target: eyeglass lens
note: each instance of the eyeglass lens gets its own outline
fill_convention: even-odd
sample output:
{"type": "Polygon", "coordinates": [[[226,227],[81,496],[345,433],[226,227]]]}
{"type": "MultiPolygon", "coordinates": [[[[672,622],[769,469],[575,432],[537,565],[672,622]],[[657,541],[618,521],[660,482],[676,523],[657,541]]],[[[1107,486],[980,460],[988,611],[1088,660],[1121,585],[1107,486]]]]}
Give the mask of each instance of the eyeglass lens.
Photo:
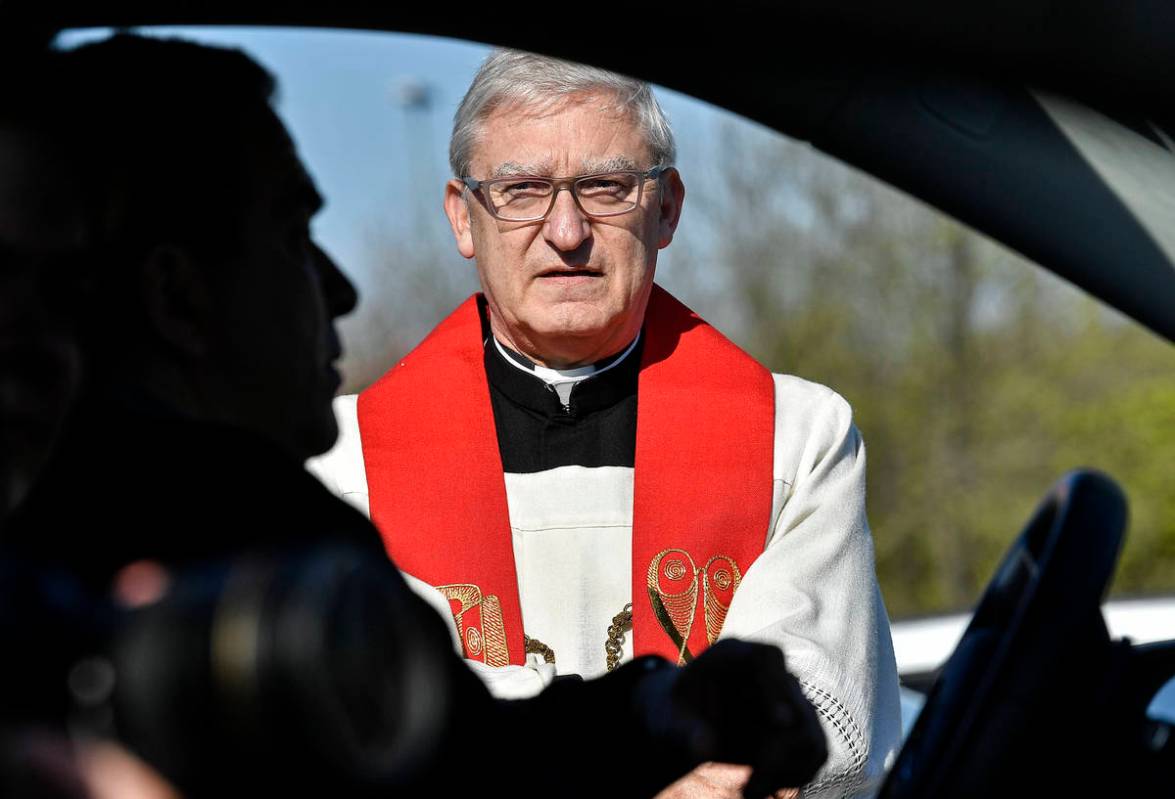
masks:
{"type": "MultiPolygon", "coordinates": [[[[575,181],[572,189],[582,208],[588,214],[604,216],[627,212],[635,208],[639,198],[641,179],[640,174],[624,172],[583,177],[575,181]]],[[[534,178],[520,178],[494,182],[489,188],[489,200],[500,217],[520,220],[539,218],[547,212],[555,185],[553,181],[534,178]]]]}

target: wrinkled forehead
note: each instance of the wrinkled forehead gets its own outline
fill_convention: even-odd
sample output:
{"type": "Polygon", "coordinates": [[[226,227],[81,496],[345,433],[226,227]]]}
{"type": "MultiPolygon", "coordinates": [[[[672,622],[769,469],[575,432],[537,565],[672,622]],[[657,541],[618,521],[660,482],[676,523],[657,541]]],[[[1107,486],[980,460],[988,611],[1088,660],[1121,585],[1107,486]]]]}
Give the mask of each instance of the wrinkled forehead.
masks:
{"type": "Polygon", "coordinates": [[[487,178],[522,174],[548,176],[591,173],[649,168],[652,149],[635,113],[613,91],[602,91],[560,95],[537,99],[508,99],[498,103],[482,118],[471,154],[471,162],[475,170],[487,178]]]}

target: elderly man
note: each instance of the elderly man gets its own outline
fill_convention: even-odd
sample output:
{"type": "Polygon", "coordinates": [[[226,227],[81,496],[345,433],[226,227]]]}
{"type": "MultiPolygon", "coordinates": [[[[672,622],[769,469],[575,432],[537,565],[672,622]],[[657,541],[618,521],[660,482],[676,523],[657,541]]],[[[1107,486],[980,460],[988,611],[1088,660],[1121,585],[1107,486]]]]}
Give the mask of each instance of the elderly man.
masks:
{"type": "MultiPolygon", "coordinates": [[[[503,50],[484,62],[455,116],[445,208],[460,254],[475,261],[483,293],[464,303],[410,354],[362,395],[337,401],[343,442],[312,467],[334,490],[370,512],[397,564],[439,591],[438,606],[448,604],[465,656],[500,696],[541,690],[553,673],[598,676],[634,654],[659,653],[683,665],[721,636],[776,643],[822,716],[830,743],[831,761],[808,792],[848,795],[874,788],[900,734],[896,673],[865,514],[864,449],[846,403],[829,389],[764,369],[653,282],[657,256],[674,238],[685,195],[669,127],[648,86],[601,70],[503,50]]],[[[746,774],[711,767],[675,787],[683,796],[734,792],[746,774]]]]}

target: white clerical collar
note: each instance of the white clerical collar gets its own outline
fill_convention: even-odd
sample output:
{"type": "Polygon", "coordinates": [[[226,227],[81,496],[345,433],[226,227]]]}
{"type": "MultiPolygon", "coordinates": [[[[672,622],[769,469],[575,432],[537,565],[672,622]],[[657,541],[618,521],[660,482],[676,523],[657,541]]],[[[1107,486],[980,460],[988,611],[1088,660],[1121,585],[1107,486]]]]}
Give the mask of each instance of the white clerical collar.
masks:
{"type": "Polygon", "coordinates": [[[493,336],[489,336],[499,352],[508,363],[523,371],[538,377],[554,389],[562,402],[566,405],[572,387],[586,378],[603,373],[619,365],[633,352],[640,340],[640,332],[622,352],[592,364],[571,369],[556,369],[538,365],[519,353],[505,346],[493,336]]]}

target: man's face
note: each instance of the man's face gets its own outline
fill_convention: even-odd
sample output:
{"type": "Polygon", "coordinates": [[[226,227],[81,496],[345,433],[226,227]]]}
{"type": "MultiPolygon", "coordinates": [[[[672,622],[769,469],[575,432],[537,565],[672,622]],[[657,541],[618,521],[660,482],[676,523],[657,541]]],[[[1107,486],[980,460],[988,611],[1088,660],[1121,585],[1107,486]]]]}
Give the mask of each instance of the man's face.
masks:
{"type": "Polygon", "coordinates": [[[341,381],[334,363],[342,354],[334,320],[353,309],[358,298],[353,287],[329,257],[314,243],[309,226],[322,201],[279,122],[271,117],[271,133],[253,137],[241,224],[243,249],[209,271],[214,274],[215,338],[209,355],[223,376],[232,422],[266,435],[299,459],[323,452],[333,444],[338,432],[330,403],[341,381]]]}
{"type": "MultiPolygon", "coordinates": [[[[476,260],[480,283],[488,301],[493,332],[506,343],[544,365],[562,367],[590,363],[620,350],[637,335],[651,291],[658,249],[669,245],[678,220],[684,191],[675,170],[656,180],[645,181],[640,207],[624,215],[601,218],[585,217],[568,190],[559,192],[548,218],[535,222],[504,222],[493,217],[475,194],[467,192],[459,180],[447,186],[446,207],[462,255],[476,260]]],[[[471,176],[481,181],[503,176],[567,177],[623,169],[646,170],[654,166],[647,141],[629,115],[615,112],[611,95],[590,94],[576,96],[540,112],[515,105],[502,106],[484,120],[472,155],[471,176]]]]}

